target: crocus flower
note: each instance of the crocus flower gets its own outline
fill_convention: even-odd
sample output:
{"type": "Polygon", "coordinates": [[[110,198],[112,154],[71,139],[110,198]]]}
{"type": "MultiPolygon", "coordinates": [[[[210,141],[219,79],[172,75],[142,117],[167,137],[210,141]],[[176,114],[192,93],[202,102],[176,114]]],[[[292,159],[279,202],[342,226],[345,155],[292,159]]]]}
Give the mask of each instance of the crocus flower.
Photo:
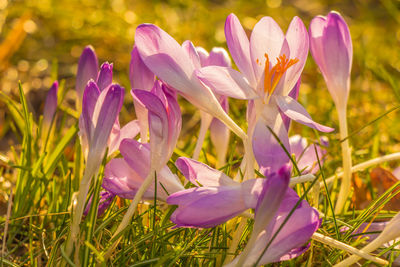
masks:
{"type": "MultiPolygon", "coordinates": [[[[121,142],[120,151],[123,157],[113,159],[106,165],[105,170],[102,187],[114,195],[117,195],[123,198],[132,199],[143,182],[150,172],[150,144],[142,144],[136,140],[126,139],[121,142]]],[[[165,164],[157,174],[157,196],[158,200],[166,201],[168,195],[184,189],[177,176],[172,173],[168,167],[165,164]]],[[[142,197],[148,200],[154,199],[154,184],[151,184],[142,197]]]]}
{"type": "Polygon", "coordinates": [[[328,17],[318,16],[311,21],[309,30],[310,34],[311,53],[325,79],[328,89],[337,106],[346,106],[350,89],[350,75],[352,63],[353,50],[351,38],[348,26],[340,14],[333,11],[328,14],[328,17]]]}
{"type": "Polygon", "coordinates": [[[81,131],[85,133],[88,146],[88,152],[85,170],[81,181],[77,198],[76,208],[75,208],[72,221],[70,235],[67,242],[66,249],[66,253],[69,257],[73,248],[73,242],[77,241],[77,236],[79,232],[79,225],[81,221],[84,210],[84,206],[92,177],[96,175],[104,156],[111,131],[121,109],[124,95],[124,89],[116,84],[112,84],[107,90],[103,90],[98,96],[95,82],[93,84],[86,87],[83,98],[82,109],[80,120],[81,131]]]}
{"type": "Polygon", "coordinates": [[[43,111],[43,127],[42,131],[44,134],[48,134],[50,129],[51,124],[53,120],[57,107],[57,101],[58,85],[58,81],[55,81],[52,85],[47,95],[43,111]]]}
{"type": "Polygon", "coordinates": [[[350,33],[346,23],[339,13],[335,12],[330,12],[327,17],[318,16],[311,21],[310,28],[310,32],[311,52],[313,57],[320,69],[323,75],[329,91],[335,103],[339,115],[340,133],[340,137],[342,140],[346,138],[341,144],[342,149],[343,171],[344,173],[338,198],[337,203],[335,208],[335,212],[341,212],[343,208],[350,191],[351,181],[351,170],[352,164],[351,153],[348,136],[346,107],[350,89],[350,74],[352,62],[352,43],[350,33]]]}
{"type": "Polygon", "coordinates": [[[173,194],[168,197],[167,203],[171,205],[178,205],[178,207],[169,219],[180,227],[194,227],[207,228],[216,226],[240,214],[250,208],[254,208],[257,202],[258,197],[262,189],[263,179],[251,179],[241,183],[236,182],[227,176],[222,172],[214,169],[202,163],[189,158],[185,158],[181,157],[176,161],[176,165],[179,169],[189,181],[199,187],[187,189],[173,194]]]}
{"type": "MultiPolygon", "coordinates": [[[[295,121],[324,132],[332,131],[333,129],[314,122],[304,108],[294,99],[287,95],[295,86],[299,79],[307,58],[309,43],[307,31],[299,17],[294,17],[285,36],[273,19],[269,17],[264,17],[255,25],[249,41],[238,19],[234,14],[230,14],[226,20],[225,33],[229,50],[240,72],[228,67],[209,66],[196,71],[197,77],[205,84],[219,94],[241,99],[250,99],[246,96],[257,94],[258,98],[254,100],[255,124],[261,116],[267,125],[272,125],[278,116],[279,111],[295,121]]],[[[250,133],[255,125],[249,125],[250,133]]]]}
{"type": "MultiPolygon", "coordinates": [[[[99,112],[95,108],[98,102],[104,101],[104,97],[109,90],[110,86],[106,86],[108,87],[101,92],[97,84],[97,83],[92,80],[88,82],[83,98],[83,102],[82,115],[80,118],[79,125],[80,130],[79,134],[81,139],[81,145],[86,159],[88,156],[89,148],[89,144],[91,136],[92,128],[97,124],[98,114],[94,112],[99,112]]],[[[118,116],[117,117],[113,124],[111,132],[108,137],[108,140],[106,140],[106,145],[107,143],[109,148],[108,153],[109,155],[116,151],[119,147],[120,142],[125,138],[132,138],[136,136],[139,132],[139,126],[137,121],[132,121],[127,124],[121,129],[120,126],[118,116]]],[[[119,87],[118,85],[114,85],[119,87]]]]}
{"type": "Polygon", "coordinates": [[[144,90],[133,90],[132,93],[148,111],[148,116],[150,135],[151,166],[156,171],[165,165],[171,156],[176,145],[181,128],[182,121],[181,120],[181,113],[180,108],[177,102],[175,93],[160,81],[156,81],[150,93],[144,90]]]}
{"type": "MultiPolygon", "coordinates": [[[[247,137],[243,130],[235,124],[229,116],[225,113],[211,89],[203,85],[194,74],[196,68],[191,57],[196,55],[194,47],[189,43],[185,45],[181,46],[169,35],[164,31],[158,27],[152,24],[143,24],[138,26],[135,36],[135,44],[138,49],[139,55],[147,67],[160,79],[176,90],[190,102],[197,107],[222,121],[234,132],[243,139],[246,139],[247,137]]],[[[248,97],[256,97],[257,95],[253,94],[248,97]]]]}
{"type": "MultiPolygon", "coordinates": [[[[252,208],[256,210],[255,222],[253,230],[257,232],[253,248],[249,252],[243,264],[251,266],[261,254],[266,246],[295,205],[299,199],[297,195],[292,189],[288,188],[290,167],[286,166],[280,169],[277,173],[273,173],[266,179],[251,179],[241,183],[235,182],[220,171],[211,168],[204,164],[188,158],[179,158],[176,163],[179,169],[190,182],[197,186],[171,195],[167,198],[167,204],[179,205],[170,218],[179,227],[192,227],[207,228],[216,226],[240,214],[246,210],[252,208]]],[[[260,265],[272,262],[291,259],[303,253],[308,247],[306,243],[318,228],[320,224],[317,211],[310,207],[306,201],[302,201],[271,244],[268,250],[261,258],[260,265]]],[[[238,259],[232,262],[232,266],[237,263],[238,259]]]]}
{"type": "MultiPolygon", "coordinates": [[[[102,216],[107,209],[115,198],[115,194],[112,193],[107,191],[101,191],[100,193],[100,197],[98,207],[97,216],[102,216]]],[[[89,213],[92,203],[93,197],[89,199],[89,200],[84,211],[84,215],[87,216],[89,213]]]]}

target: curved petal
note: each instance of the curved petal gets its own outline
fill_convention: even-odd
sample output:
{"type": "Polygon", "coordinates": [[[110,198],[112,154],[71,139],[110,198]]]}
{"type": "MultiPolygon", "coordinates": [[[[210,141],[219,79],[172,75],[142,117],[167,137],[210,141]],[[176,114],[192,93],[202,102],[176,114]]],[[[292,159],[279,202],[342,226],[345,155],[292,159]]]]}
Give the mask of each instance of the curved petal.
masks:
{"type": "Polygon", "coordinates": [[[195,160],[189,158],[181,157],[176,160],[175,164],[177,167],[185,177],[188,180],[196,186],[200,186],[199,183],[203,186],[213,187],[220,186],[233,186],[238,184],[222,172],[212,168],[205,164],[195,160]]]}
{"type": "Polygon", "coordinates": [[[110,65],[108,62],[104,62],[106,63],[103,63],[100,69],[99,74],[97,80],[97,84],[99,88],[100,91],[102,91],[107,88],[112,84],[113,72],[113,66],[112,62],[110,65]]]}
{"type": "Polygon", "coordinates": [[[141,177],[146,177],[150,170],[150,151],[149,144],[143,144],[133,139],[124,139],[121,143],[120,148],[120,152],[126,162],[130,167],[133,170],[141,177]]]}
{"type": "Polygon", "coordinates": [[[249,84],[246,78],[239,72],[233,69],[228,67],[212,66],[208,66],[195,71],[197,77],[206,85],[210,87],[215,92],[220,95],[231,97],[239,99],[253,99],[258,97],[257,93],[253,89],[249,84]]]}
{"type": "Polygon", "coordinates": [[[228,53],[224,48],[218,47],[214,47],[210,52],[206,62],[205,66],[210,66],[215,65],[213,66],[231,67],[231,60],[228,53]]]}
{"type": "Polygon", "coordinates": [[[182,43],[182,47],[190,59],[193,65],[194,69],[198,69],[201,68],[201,64],[199,54],[198,54],[196,49],[192,42],[188,40],[187,40],[182,43]]]}
{"type": "MultiPolygon", "coordinates": [[[[296,100],[298,99],[299,91],[301,83],[301,79],[300,77],[293,89],[290,91],[289,96],[294,99],[296,100]]],[[[282,119],[285,125],[287,131],[289,132],[290,125],[291,121],[291,119],[285,115],[281,112],[280,112],[282,119]]]]}
{"type": "Polygon", "coordinates": [[[225,24],[225,34],[228,48],[233,59],[239,69],[246,77],[250,83],[254,86],[256,85],[256,79],[254,75],[250,53],[250,44],[246,34],[236,15],[232,13],[227,17],[225,24]]]}
{"type": "Polygon", "coordinates": [[[168,204],[172,205],[176,204],[179,205],[170,218],[172,222],[176,223],[178,227],[192,227],[211,228],[225,222],[241,213],[247,209],[242,198],[240,185],[235,186],[207,187],[192,188],[170,195],[167,200],[168,204]]]}
{"type": "Polygon", "coordinates": [[[284,82],[283,95],[288,95],[289,91],[296,86],[296,84],[300,78],[302,72],[307,59],[309,48],[309,39],[307,30],[303,23],[301,19],[296,16],[292,20],[290,24],[285,37],[288,43],[289,48],[290,52],[290,58],[292,59],[297,58],[299,61],[287,70],[285,74],[284,82]]]}
{"type": "Polygon", "coordinates": [[[109,155],[119,149],[120,143],[121,143],[123,139],[132,139],[140,132],[140,128],[139,123],[137,120],[133,120],[124,126],[123,128],[119,129],[118,133],[115,135],[113,139],[109,141],[109,155]]]}
{"type": "Polygon", "coordinates": [[[133,89],[140,89],[150,91],[154,84],[155,79],[155,75],[149,70],[140,57],[138,50],[136,46],[134,46],[131,55],[129,74],[130,81],[132,90],[133,89]]]}
{"type": "Polygon", "coordinates": [[[325,126],[324,126],[313,121],[311,117],[307,112],[302,106],[302,105],[292,98],[288,96],[276,96],[275,98],[280,110],[281,111],[288,117],[299,123],[303,124],[309,127],[313,128],[322,132],[330,132],[334,130],[335,129],[325,126]]]}
{"type": "Polygon", "coordinates": [[[82,103],[83,93],[88,81],[92,78],[95,82],[97,80],[98,70],[98,61],[93,46],[86,46],[83,51],[81,55],[79,60],[76,78],[76,87],[78,98],[82,103]]]}
{"type": "Polygon", "coordinates": [[[250,40],[250,51],[251,61],[256,79],[258,83],[264,73],[266,59],[265,54],[267,54],[270,62],[270,66],[274,66],[277,62],[277,57],[280,56],[285,37],[281,29],[277,23],[270,17],[263,17],[255,26],[251,35],[250,40]]]}

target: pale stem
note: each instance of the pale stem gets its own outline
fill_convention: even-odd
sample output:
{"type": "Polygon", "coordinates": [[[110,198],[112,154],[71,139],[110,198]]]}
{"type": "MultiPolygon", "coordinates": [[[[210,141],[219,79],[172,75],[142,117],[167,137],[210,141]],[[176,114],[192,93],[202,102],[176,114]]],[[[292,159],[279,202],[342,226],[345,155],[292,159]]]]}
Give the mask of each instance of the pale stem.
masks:
{"type": "Polygon", "coordinates": [[[339,121],[340,131],[340,140],[347,138],[346,140],[342,141],[341,145],[342,153],[343,173],[343,177],[338,197],[335,209],[335,213],[341,213],[348,196],[349,196],[351,184],[351,177],[352,173],[351,170],[352,166],[351,151],[349,144],[348,133],[347,127],[346,106],[338,108],[339,121]]]}
{"type": "MultiPolygon", "coordinates": [[[[113,239],[126,228],[129,224],[131,220],[131,219],[135,212],[139,202],[140,202],[143,196],[146,191],[154,181],[154,175],[155,171],[151,170],[145,179],[136,193],[129,207],[122,220],[117,229],[113,235],[111,239],[113,239]]],[[[114,250],[118,244],[121,238],[118,238],[106,252],[104,255],[104,260],[107,260],[111,255],[114,250]]]]}
{"type": "Polygon", "coordinates": [[[234,254],[237,249],[240,240],[243,232],[247,224],[247,219],[243,218],[241,218],[239,224],[232,241],[227,252],[227,254],[226,258],[224,262],[224,265],[229,263],[230,262],[234,259],[234,254]]]}
{"type": "MultiPolygon", "coordinates": [[[[81,181],[78,193],[78,196],[76,200],[76,208],[73,208],[72,223],[69,237],[67,241],[66,249],[65,251],[67,256],[71,256],[72,251],[74,242],[77,241],[78,236],[79,232],[79,226],[82,219],[84,208],[85,203],[91,180],[92,176],[97,172],[99,164],[94,164],[94,161],[88,162],[81,181]]],[[[74,203],[72,203],[72,207],[74,207],[74,203]]],[[[71,200],[74,202],[74,199],[71,200]]]]}
{"type": "MultiPolygon", "coordinates": [[[[371,255],[365,250],[360,250],[353,247],[349,245],[319,233],[314,233],[312,237],[312,239],[319,242],[335,248],[340,249],[349,253],[353,254],[355,254],[349,258],[354,257],[355,257],[359,259],[361,258],[365,258],[367,260],[372,261],[378,264],[384,265],[388,265],[388,262],[385,260],[371,255]]],[[[334,266],[349,266],[354,263],[357,261],[344,265],[340,265],[342,264],[340,263],[334,266]]]]}
{"type": "MultiPolygon", "coordinates": [[[[397,153],[394,153],[375,158],[356,165],[351,168],[351,172],[353,173],[355,172],[364,170],[372,166],[377,165],[382,163],[400,159],[400,152],[395,152],[397,153]]],[[[343,172],[340,172],[326,179],[325,182],[328,184],[334,181],[335,179],[343,176],[343,172]]],[[[322,187],[324,186],[324,182],[320,182],[320,186],[322,187]]]]}
{"type": "Polygon", "coordinates": [[[302,175],[294,177],[291,178],[289,183],[289,187],[293,188],[296,184],[307,182],[313,181],[315,178],[316,177],[312,174],[304,174],[306,175],[302,175]]]}
{"type": "Polygon", "coordinates": [[[201,112],[201,116],[200,129],[198,137],[194,151],[192,158],[197,161],[201,152],[202,146],[204,142],[206,135],[208,129],[212,121],[213,117],[213,116],[209,114],[202,111],[199,112],[201,112]]]}

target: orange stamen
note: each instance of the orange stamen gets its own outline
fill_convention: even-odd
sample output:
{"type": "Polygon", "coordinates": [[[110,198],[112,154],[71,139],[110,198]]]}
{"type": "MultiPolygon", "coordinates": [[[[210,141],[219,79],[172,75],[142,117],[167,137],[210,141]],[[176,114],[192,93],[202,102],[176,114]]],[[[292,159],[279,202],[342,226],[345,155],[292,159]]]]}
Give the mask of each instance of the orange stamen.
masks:
{"type": "Polygon", "coordinates": [[[269,66],[269,58],[267,54],[265,52],[265,57],[266,59],[265,64],[265,68],[264,73],[265,71],[264,84],[264,90],[268,95],[269,96],[273,93],[277,85],[284,74],[288,69],[299,61],[297,58],[292,59],[288,59],[285,54],[282,55],[277,58],[277,63],[271,69],[270,71],[269,66]]]}

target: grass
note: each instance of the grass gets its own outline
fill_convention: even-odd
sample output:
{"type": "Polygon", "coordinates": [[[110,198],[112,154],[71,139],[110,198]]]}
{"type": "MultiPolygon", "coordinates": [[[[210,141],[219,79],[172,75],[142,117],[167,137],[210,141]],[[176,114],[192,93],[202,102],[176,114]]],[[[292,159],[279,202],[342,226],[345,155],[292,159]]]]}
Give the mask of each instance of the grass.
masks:
{"type": "MultiPolygon", "coordinates": [[[[94,46],[101,62],[107,60],[114,62],[114,79],[129,90],[128,67],[135,27],[142,22],[156,23],[180,41],[188,39],[208,49],[214,46],[226,46],[221,36],[226,16],[232,12],[239,16],[248,32],[261,16],[270,15],[285,28],[294,15],[298,15],[308,24],[311,18],[333,9],[341,12],[349,23],[354,46],[354,57],[348,114],[349,134],[354,165],[376,157],[400,150],[398,114],[400,95],[399,83],[400,55],[398,51],[400,6],[398,1],[383,0],[379,1],[275,1],[166,1],[73,1],[24,1],[7,3],[0,15],[2,49],[7,36],[21,33],[14,28],[17,19],[24,16],[28,21],[22,43],[6,57],[0,57],[0,87],[0,210],[13,203],[10,217],[5,210],[0,216],[0,230],[6,245],[0,261],[1,266],[57,266],[62,258],[74,265],[78,257],[82,266],[92,266],[98,263],[103,266],[220,266],[228,255],[228,249],[237,225],[235,220],[211,229],[193,229],[173,228],[169,218],[175,208],[161,203],[142,204],[128,228],[123,232],[120,244],[108,262],[102,262],[102,254],[111,244],[111,238],[129,205],[129,200],[116,199],[102,217],[97,217],[95,204],[81,224],[81,254],[68,258],[61,247],[68,235],[72,202],[85,166],[79,142],[77,120],[79,116],[74,107],[74,87],[76,66],[80,52],[87,43],[94,46]],[[42,120],[41,114],[46,92],[55,78],[61,80],[57,117],[53,124],[51,133],[44,143],[41,138],[42,120]]],[[[364,222],[386,220],[396,212],[383,209],[385,202],[396,198],[400,183],[393,184],[383,195],[373,198],[363,210],[352,206],[350,195],[347,201],[347,212],[339,214],[333,212],[339,188],[338,182],[333,182],[321,188],[317,210],[324,213],[320,233],[358,248],[367,242],[363,239],[352,238],[352,231],[364,222]],[[350,227],[349,231],[340,231],[343,226],[350,227]]],[[[337,114],[322,78],[310,56],[304,72],[299,98],[316,121],[338,128],[337,114]]],[[[346,252],[312,240],[310,251],[290,261],[274,264],[284,266],[306,266],[333,265],[348,256],[346,252]]],[[[173,172],[177,171],[173,163],[178,156],[191,155],[195,144],[199,115],[191,105],[181,99],[183,110],[183,130],[176,150],[169,164],[173,172]]],[[[339,136],[336,132],[329,135],[328,155],[315,181],[295,188],[299,195],[312,201],[311,186],[336,173],[341,165],[339,136]]],[[[223,171],[232,176],[236,173],[243,151],[238,138],[232,135],[227,164],[223,171]]],[[[231,100],[230,115],[245,129],[245,102],[231,100]]],[[[211,164],[215,162],[215,152],[207,136],[200,160],[211,164]]],[[[293,124],[290,134],[300,134],[312,140],[319,140],[318,134],[298,124],[293,124]]],[[[121,115],[122,125],[134,118],[132,102],[127,96],[121,115]]],[[[357,173],[373,197],[377,190],[371,184],[370,169],[357,173]]],[[[240,240],[238,250],[242,250],[251,233],[252,221],[248,220],[240,240]]],[[[102,170],[88,193],[96,200],[100,189],[102,170]]],[[[397,249],[390,247],[379,253],[388,252],[385,257],[391,264],[397,256],[397,249]]],[[[388,169],[395,169],[399,161],[381,164],[388,169]]]]}

